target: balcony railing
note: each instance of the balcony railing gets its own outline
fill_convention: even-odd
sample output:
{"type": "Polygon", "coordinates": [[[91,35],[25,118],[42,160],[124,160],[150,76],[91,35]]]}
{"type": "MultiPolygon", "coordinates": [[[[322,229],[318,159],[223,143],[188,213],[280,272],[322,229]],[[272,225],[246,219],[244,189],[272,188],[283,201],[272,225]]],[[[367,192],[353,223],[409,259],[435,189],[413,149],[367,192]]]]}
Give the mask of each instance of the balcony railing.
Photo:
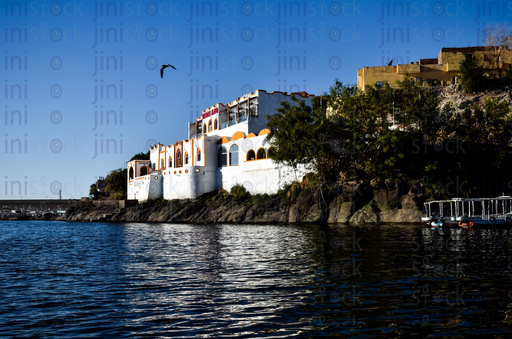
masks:
{"type": "Polygon", "coordinates": [[[221,123],[220,125],[220,129],[223,129],[237,124],[248,120],[248,116],[246,115],[240,117],[227,121],[229,122],[221,123]]]}

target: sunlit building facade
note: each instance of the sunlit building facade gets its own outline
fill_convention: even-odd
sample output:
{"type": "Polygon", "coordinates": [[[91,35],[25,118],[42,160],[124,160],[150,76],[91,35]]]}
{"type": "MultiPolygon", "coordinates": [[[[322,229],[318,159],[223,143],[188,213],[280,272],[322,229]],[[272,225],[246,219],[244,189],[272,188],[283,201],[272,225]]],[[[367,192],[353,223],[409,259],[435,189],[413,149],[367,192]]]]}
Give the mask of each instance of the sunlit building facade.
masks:
{"type": "Polygon", "coordinates": [[[128,163],[128,198],[144,201],[162,197],[167,200],[178,199],[194,199],[205,193],[222,188],[228,190],[236,184],[241,184],[252,194],[262,193],[273,194],[287,183],[305,174],[286,167],[278,167],[270,157],[271,153],[275,151],[275,147],[265,140],[270,131],[266,127],[266,115],[275,114],[282,101],[291,102],[292,93],[310,106],[313,95],[303,92],[294,93],[278,92],[267,93],[263,90],[257,90],[226,104],[218,103],[204,110],[201,116],[188,124],[188,140],[178,141],[170,145],[157,144],[150,148],[150,160],[135,160],[128,163]]]}

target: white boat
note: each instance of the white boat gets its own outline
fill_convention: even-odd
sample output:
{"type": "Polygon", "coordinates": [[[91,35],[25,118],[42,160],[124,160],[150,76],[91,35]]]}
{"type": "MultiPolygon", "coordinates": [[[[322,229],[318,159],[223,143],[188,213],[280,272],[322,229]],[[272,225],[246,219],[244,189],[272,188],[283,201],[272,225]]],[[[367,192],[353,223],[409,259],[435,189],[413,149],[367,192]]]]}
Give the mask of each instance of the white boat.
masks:
{"type": "Polygon", "coordinates": [[[476,227],[508,226],[512,227],[512,197],[503,195],[495,198],[454,198],[450,200],[444,200],[432,201],[424,203],[426,214],[421,220],[434,227],[445,226],[476,227]]]}

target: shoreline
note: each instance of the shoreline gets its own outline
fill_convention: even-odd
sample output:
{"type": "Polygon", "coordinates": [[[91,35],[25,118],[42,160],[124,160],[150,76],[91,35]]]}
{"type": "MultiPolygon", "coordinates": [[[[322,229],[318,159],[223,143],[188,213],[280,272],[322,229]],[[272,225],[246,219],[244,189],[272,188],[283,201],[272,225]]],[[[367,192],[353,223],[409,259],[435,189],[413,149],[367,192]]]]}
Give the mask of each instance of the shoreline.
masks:
{"type": "Polygon", "coordinates": [[[409,187],[403,193],[404,187],[400,182],[388,182],[380,188],[373,189],[360,183],[351,182],[329,189],[295,183],[286,191],[270,196],[253,196],[246,194],[236,196],[223,190],[207,193],[195,199],[145,201],[131,206],[125,202],[112,200],[94,201],[72,201],[68,207],[65,215],[54,219],[58,221],[107,222],[184,223],[199,224],[342,224],[357,226],[368,224],[414,224],[421,223],[421,218],[424,214],[423,205],[425,198],[424,194],[417,194],[418,189],[409,187]]]}

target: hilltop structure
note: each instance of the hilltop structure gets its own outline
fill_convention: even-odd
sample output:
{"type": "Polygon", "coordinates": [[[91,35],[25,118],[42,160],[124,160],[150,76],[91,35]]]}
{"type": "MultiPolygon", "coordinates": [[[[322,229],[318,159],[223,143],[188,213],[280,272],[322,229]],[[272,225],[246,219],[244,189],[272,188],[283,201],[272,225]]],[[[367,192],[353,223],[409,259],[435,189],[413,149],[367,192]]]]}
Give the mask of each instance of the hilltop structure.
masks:
{"type": "Polygon", "coordinates": [[[194,199],[205,193],[222,188],[228,190],[236,184],[242,184],[250,194],[262,193],[273,194],[284,185],[303,173],[297,173],[291,168],[279,167],[269,158],[275,148],[264,141],[270,132],[266,127],[266,115],[275,114],[282,101],[291,102],[292,93],[310,106],[313,95],[303,92],[294,93],[276,92],[268,93],[264,90],[257,90],[226,104],[218,103],[204,110],[201,116],[188,124],[188,139],[167,146],[159,143],[150,149],[150,160],[135,160],[128,162],[127,194],[129,199],[144,201],[157,198],[172,199],[194,199]]]}
{"type": "MultiPolygon", "coordinates": [[[[365,90],[365,86],[370,85],[381,85],[386,81],[391,87],[396,87],[396,81],[402,81],[405,73],[414,78],[424,86],[445,86],[458,83],[458,77],[460,72],[459,63],[465,56],[465,54],[472,54],[476,55],[488,73],[496,74],[498,70],[496,66],[496,60],[493,47],[478,46],[480,47],[450,48],[442,48],[439,53],[437,58],[424,59],[408,64],[403,64],[386,66],[366,67],[358,70],[358,78],[357,85],[360,90],[365,90]]],[[[499,66],[502,71],[509,72],[512,68],[512,50],[508,49],[503,49],[499,62],[499,66]]]]}

